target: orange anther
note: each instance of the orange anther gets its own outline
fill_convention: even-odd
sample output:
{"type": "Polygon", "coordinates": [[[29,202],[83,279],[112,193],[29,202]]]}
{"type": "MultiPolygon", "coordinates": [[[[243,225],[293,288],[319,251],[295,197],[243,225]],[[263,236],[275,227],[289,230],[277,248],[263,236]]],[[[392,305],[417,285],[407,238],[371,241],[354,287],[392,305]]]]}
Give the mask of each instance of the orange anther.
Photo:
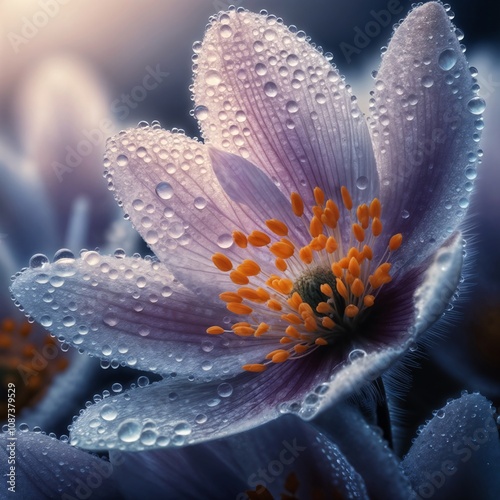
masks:
{"type": "Polygon", "coordinates": [[[326,316],[322,318],[321,322],[323,327],[329,329],[333,329],[335,325],[334,321],[330,318],[330,317],[326,316]]]}
{"type": "Polygon", "coordinates": [[[358,206],[357,211],[357,217],[363,229],[367,229],[369,225],[369,209],[368,205],[364,204],[358,206]]]}
{"type": "Polygon", "coordinates": [[[277,352],[272,356],[271,361],[274,363],[281,363],[287,360],[290,356],[290,351],[280,350],[281,351],[277,352]]]}
{"type": "Polygon", "coordinates": [[[256,262],[249,259],[245,259],[236,269],[240,272],[246,276],[254,276],[258,275],[261,271],[260,267],[256,262]]]}
{"type": "Polygon", "coordinates": [[[286,259],[290,258],[294,253],[294,248],[290,246],[287,242],[281,241],[272,244],[269,249],[275,256],[279,258],[286,259]]]}
{"type": "Polygon", "coordinates": [[[352,257],[349,261],[348,268],[349,272],[357,279],[360,275],[361,270],[360,267],[358,260],[354,257],[352,257]]]}
{"type": "Polygon", "coordinates": [[[370,204],[369,211],[370,217],[373,219],[377,218],[380,219],[381,215],[381,208],[382,210],[381,204],[378,198],[374,198],[370,204]]]}
{"type": "Polygon", "coordinates": [[[240,327],[233,327],[232,329],[233,331],[236,335],[245,337],[254,335],[255,330],[251,327],[242,326],[240,327]]]}
{"type": "Polygon", "coordinates": [[[261,300],[266,301],[270,299],[270,296],[268,292],[264,289],[260,287],[256,289],[256,291],[258,295],[261,300]]]}
{"type": "Polygon", "coordinates": [[[300,338],[300,334],[296,328],[294,326],[290,325],[286,328],[285,332],[288,336],[293,338],[298,339],[300,338]]]}
{"type": "Polygon", "coordinates": [[[312,209],[313,215],[320,219],[322,219],[321,218],[323,214],[323,209],[319,206],[313,206],[312,209]]]}
{"type": "Polygon", "coordinates": [[[241,296],[234,292],[224,292],[220,294],[219,293],[219,297],[222,301],[227,302],[240,302],[243,300],[241,296]]]}
{"type": "Polygon", "coordinates": [[[305,264],[309,264],[311,263],[313,259],[313,255],[311,247],[309,245],[302,247],[299,251],[299,255],[301,259],[305,264]]]}
{"type": "Polygon", "coordinates": [[[313,216],[310,222],[310,226],[309,229],[310,233],[313,238],[319,236],[323,231],[323,226],[320,219],[316,216],[313,216]]]}
{"type": "Polygon", "coordinates": [[[362,281],[358,278],[356,278],[351,285],[351,291],[355,297],[359,297],[363,294],[364,290],[364,285],[362,281]]]}
{"type": "Polygon", "coordinates": [[[267,227],[274,233],[279,236],[287,236],[288,234],[288,228],[286,224],[276,219],[270,219],[265,222],[267,227]]]}
{"type": "Polygon", "coordinates": [[[241,272],[237,270],[233,270],[229,275],[232,282],[238,285],[245,285],[249,283],[249,280],[247,276],[241,272]]]}
{"type": "Polygon", "coordinates": [[[216,253],[212,255],[212,260],[214,264],[219,270],[223,272],[227,272],[231,270],[233,267],[233,265],[231,261],[228,257],[221,253],[216,253]]]}
{"type": "Polygon", "coordinates": [[[286,300],[288,304],[292,309],[297,310],[302,302],[303,302],[301,297],[299,293],[298,292],[294,292],[290,298],[286,300]]]}
{"type": "Polygon", "coordinates": [[[320,302],[316,307],[316,311],[321,314],[329,314],[333,312],[335,310],[326,302],[320,302]]]}
{"type": "Polygon", "coordinates": [[[288,344],[294,341],[291,338],[287,337],[282,337],[280,340],[280,344],[288,344]]]}
{"type": "Polygon", "coordinates": [[[284,278],[279,280],[278,285],[279,290],[283,293],[287,295],[291,293],[293,289],[293,283],[290,279],[286,278],[284,278]]]}
{"type": "Polygon", "coordinates": [[[236,314],[241,315],[247,315],[252,313],[253,309],[247,305],[240,303],[235,302],[231,302],[226,304],[226,308],[230,311],[236,314]]]}
{"type": "Polygon", "coordinates": [[[324,210],[328,210],[332,212],[336,221],[338,221],[340,217],[340,212],[338,206],[333,200],[329,199],[326,204],[326,209],[324,210]]]}
{"type": "Polygon", "coordinates": [[[318,187],[315,187],[313,191],[315,200],[317,204],[318,205],[322,206],[324,204],[325,200],[325,195],[322,189],[318,187]]]}
{"type": "Polygon", "coordinates": [[[307,331],[312,332],[316,331],[317,329],[317,325],[315,317],[311,316],[308,317],[304,319],[304,324],[307,331]]]}
{"type": "Polygon", "coordinates": [[[343,276],[343,270],[342,266],[338,263],[333,263],[331,266],[332,271],[335,277],[340,278],[343,276]]]}
{"type": "Polygon", "coordinates": [[[373,256],[373,252],[370,246],[366,245],[364,245],[362,252],[365,258],[369,259],[367,260],[372,260],[373,256]]]}
{"type": "Polygon", "coordinates": [[[346,300],[348,300],[348,293],[345,285],[341,279],[340,278],[336,278],[336,287],[339,294],[346,300]]]}
{"type": "Polygon", "coordinates": [[[276,268],[282,272],[284,272],[286,271],[288,267],[286,262],[285,260],[281,258],[277,258],[275,261],[275,264],[276,268]]]}
{"type": "Polygon", "coordinates": [[[403,239],[402,235],[403,234],[399,233],[392,236],[389,243],[389,249],[390,251],[394,251],[398,249],[401,246],[403,239]]]}
{"type": "Polygon", "coordinates": [[[353,206],[353,204],[352,199],[348,190],[345,186],[341,186],[341,194],[344,205],[347,209],[347,210],[351,210],[353,206]]]}
{"type": "Polygon", "coordinates": [[[383,227],[382,223],[379,218],[374,218],[372,222],[372,234],[376,237],[380,235],[382,233],[383,227]]]}
{"type": "Polygon", "coordinates": [[[246,248],[248,244],[248,242],[247,238],[244,233],[243,233],[239,231],[233,231],[232,235],[233,239],[233,240],[238,247],[242,248],[246,248]]]}
{"type": "Polygon", "coordinates": [[[293,347],[294,351],[299,355],[301,355],[305,353],[309,348],[309,346],[304,344],[298,344],[293,347]]]}
{"type": "Polygon", "coordinates": [[[275,311],[280,311],[282,310],[282,306],[280,302],[274,299],[270,299],[267,303],[267,307],[272,310],[275,311]]]}
{"type": "Polygon", "coordinates": [[[330,285],[326,283],[325,283],[321,285],[320,286],[320,291],[325,295],[329,297],[333,297],[333,291],[330,285]]]}
{"type": "Polygon", "coordinates": [[[298,193],[294,192],[290,196],[293,213],[298,217],[302,217],[304,210],[304,205],[303,201],[301,197],[298,193]]]}
{"type": "Polygon", "coordinates": [[[298,310],[302,317],[303,318],[310,316],[314,316],[314,312],[312,308],[308,303],[304,302],[302,302],[299,307],[298,310]]]}
{"type": "Polygon", "coordinates": [[[353,224],[352,225],[352,231],[357,241],[360,242],[364,241],[365,237],[364,231],[360,224],[355,223],[353,224]]]}
{"type": "Polygon", "coordinates": [[[318,345],[323,346],[328,345],[328,343],[324,338],[320,337],[319,337],[315,339],[315,344],[318,345]]]}
{"type": "Polygon", "coordinates": [[[337,220],[334,213],[331,209],[327,208],[326,208],[320,218],[322,223],[329,227],[333,229],[336,228],[337,224],[337,220]]]}
{"type": "Polygon", "coordinates": [[[259,337],[267,332],[270,328],[271,327],[267,324],[263,322],[261,322],[258,327],[255,331],[254,335],[255,337],[259,337]]]}
{"type": "Polygon", "coordinates": [[[218,326],[213,326],[206,329],[206,333],[213,335],[218,335],[224,333],[225,331],[224,329],[218,326]]]}
{"type": "Polygon", "coordinates": [[[254,289],[247,287],[240,287],[237,292],[240,297],[253,301],[258,301],[258,302],[262,301],[262,299],[255,289],[254,291],[254,289]]]}
{"type": "Polygon", "coordinates": [[[266,370],[266,366],[262,364],[245,364],[247,365],[243,365],[242,368],[243,370],[251,372],[258,373],[262,372],[266,370]]]}
{"type": "Polygon", "coordinates": [[[356,306],[352,304],[348,304],[350,305],[347,305],[344,312],[347,317],[352,318],[356,316],[359,312],[359,308],[356,306]]]}
{"type": "Polygon", "coordinates": [[[337,250],[338,246],[337,242],[333,236],[329,236],[327,239],[325,247],[325,249],[329,254],[333,253],[337,250]]]}
{"type": "Polygon", "coordinates": [[[366,295],[363,300],[365,307],[369,307],[373,306],[375,301],[375,297],[372,295],[366,295]]]}
{"type": "Polygon", "coordinates": [[[253,246],[258,247],[262,247],[268,245],[271,241],[270,237],[267,234],[257,230],[253,230],[248,237],[248,242],[253,246]]]}
{"type": "Polygon", "coordinates": [[[289,314],[285,314],[281,315],[281,319],[284,321],[286,321],[293,324],[302,324],[302,320],[300,317],[293,313],[287,313],[289,314]]]}

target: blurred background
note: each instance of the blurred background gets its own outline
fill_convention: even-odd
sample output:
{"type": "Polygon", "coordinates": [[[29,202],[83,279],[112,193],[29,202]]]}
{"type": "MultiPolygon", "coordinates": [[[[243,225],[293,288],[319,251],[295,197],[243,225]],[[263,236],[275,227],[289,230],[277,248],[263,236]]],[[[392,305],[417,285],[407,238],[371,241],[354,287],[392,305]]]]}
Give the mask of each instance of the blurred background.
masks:
{"type": "MultiPolygon", "coordinates": [[[[193,105],[190,96],[192,43],[202,38],[209,16],[233,4],[257,11],[263,8],[305,31],[315,43],[333,54],[333,60],[361,102],[367,103],[373,81],[370,75],[378,66],[381,47],[387,45],[394,24],[405,16],[413,3],[405,0],[284,0],[146,0],[142,1],[4,0],[0,3],[0,57],[2,61],[0,84],[0,368],[3,385],[14,379],[25,391],[26,420],[45,423],[44,430],[63,433],[71,418],[95,393],[115,382],[138,377],[137,371],[103,370],[97,362],[88,361],[84,378],[73,349],[51,359],[43,350],[51,341],[39,327],[27,325],[10,300],[8,287],[10,276],[27,264],[33,254],[44,253],[51,259],[62,246],[77,254],[81,248],[100,248],[108,253],[122,247],[129,253],[145,250],[118,210],[102,176],[102,160],[105,138],[142,120],[159,120],[164,128],[181,127],[190,135],[199,135],[196,123],[190,115],[193,105]],[[55,418],[53,402],[42,403],[51,392],[60,400],[71,386],[74,394],[55,418]],[[35,366],[33,359],[37,353],[43,359],[35,366]],[[27,366],[24,378],[18,367],[27,366]],[[43,419],[36,411],[45,411],[43,419]]],[[[401,403],[405,413],[406,439],[449,398],[458,396],[462,389],[479,390],[500,405],[500,251],[498,142],[500,97],[500,32],[497,27],[500,14],[500,4],[485,0],[476,1],[456,0],[451,5],[454,23],[464,32],[469,64],[478,68],[482,95],[486,100],[483,167],[479,180],[478,194],[467,228],[469,262],[456,308],[419,349],[417,367],[411,367],[413,386],[401,403]]]]}

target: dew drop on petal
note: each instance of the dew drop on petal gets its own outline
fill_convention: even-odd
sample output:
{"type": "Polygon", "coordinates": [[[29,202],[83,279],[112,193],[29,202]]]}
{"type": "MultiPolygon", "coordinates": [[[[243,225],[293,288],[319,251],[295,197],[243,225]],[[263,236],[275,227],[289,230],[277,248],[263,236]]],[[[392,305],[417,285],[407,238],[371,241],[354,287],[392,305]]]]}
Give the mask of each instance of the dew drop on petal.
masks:
{"type": "Polygon", "coordinates": [[[141,425],[137,421],[133,420],[123,422],[118,429],[118,437],[122,442],[130,443],[134,442],[138,440],[141,434],[141,425]]]}
{"type": "Polygon", "coordinates": [[[51,317],[47,315],[43,315],[40,319],[40,323],[43,327],[47,328],[51,326],[53,322],[51,317]]]}
{"type": "Polygon", "coordinates": [[[103,322],[107,325],[113,327],[117,325],[118,323],[118,318],[116,314],[114,313],[109,312],[107,313],[106,313],[103,319],[103,322]]]}
{"type": "Polygon", "coordinates": [[[366,356],[366,352],[364,350],[360,349],[354,349],[349,353],[348,358],[350,362],[354,362],[354,361],[362,358],[366,356]]]}
{"type": "Polygon", "coordinates": [[[205,82],[209,85],[213,86],[218,84],[221,83],[222,79],[218,71],[214,70],[208,70],[205,74],[205,82]]]}
{"type": "Polygon", "coordinates": [[[29,262],[29,267],[33,269],[40,269],[49,264],[49,260],[47,256],[43,254],[36,254],[31,257],[31,258],[29,262]]]}
{"type": "Polygon", "coordinates": [[[194,201],[194,205],[197,209],[201,210],[206,207],[207,203],[207,201],[205,198],[201,197],[197,197],[194,201]]]}
{"type": "Polygon", "coordinates": [[[164,200],[166,200],[170,199],[173,195],[173,189],[171,185],[169,183],[165,182],[160,182],[156,187],[156,193],[158,197],[164,200]]]}
{"type": "Polygon", "coordinates": [[[275,83],[271,82],[267,82],[264,86],[264,90],[265,94],[269,97],[274,97],[277,95],[278,91],[278,89],[275,83]]]}
{"type": "Polygon", "coordinates": [[[201,121],[205,120],[208,116],[208,109],[206,106],[200,105],[196,107],[195,106],[194,113],[195,118],[201,121]]]}
{"type": "Polygon", "coordinates": [[[121,154],[117,156],[117,165],[121,167],[124,167],[128,165],[129,160],[127,156],[122,154],[121,154]]]}
{"type": "Polygon", "coordinates": [[[427,75],[423,77],[422,77],[421,81],[423,86],[426,88],[429,88],[433,86],[434,82],[433,78],[431,76],[427,75]]]}
{"type": "Polygon", "coordinates": [[[100,415],[102,419],[108,421],[112,421],[116,418],[118,414],[116,409],[113,405],[109,404],[104,404],[106,405],[103,405],[100,411],[100,415]]]}
{"type": "Polygon", "coordinates": [[[187,422],[179,422],[174,428],[174,433],[181,436],[187,436],[191,434],[192,430],[190,426],[187,422]]]}
{"type": "Polygon", "coordinates": [[[479,97],[475,97],[471,99],[470,99],[467,104],[468,109],[472,114],[477,115],[481,114],[485,109],[486,105],[485,100],[479,97]]]}
{"type": "Polygon", "coordinates": [[[356,183],[356,187],[361,190],[365,190],[368,186],[368,178],[365,176],[361,176],[357,178],[356,183]]]}
{"type": "Polygon", "coordinates": [[[202,414],[198,414],[195,418],[195,422],[198,424],[202,424],[206,422],[207,422],[208,418],[206,414],[200,413],[202,414]]]}
{"type": "Polygon", "coordinates": [[[440,68],[446,71],[452,69],[455,65],[458,59],[457,52],[453,49],[449,48],[441,52],[438,59],[438,64],[440,68]]]}
{"type": "Polygon", "coordinates": [[[111,387],[112,391],[116,393],[120,393],[123,389],[122,385],[119,383],[114,383],[111,387]]]}
{"type": "Polygon", "coordinates": [[[231,235],[226,233],[221,235],[217,238],[217,243],[220,248],[226,249],[230,247],[233,243],[233,239],[231,235]]]}
{"type": "Polygon", "coordinates": [[[217,392],[220,397],[227,397],[231,396],[233,392],[233,388],[231,384],[227,383],[222,383],[217,387],[217,392]]]}

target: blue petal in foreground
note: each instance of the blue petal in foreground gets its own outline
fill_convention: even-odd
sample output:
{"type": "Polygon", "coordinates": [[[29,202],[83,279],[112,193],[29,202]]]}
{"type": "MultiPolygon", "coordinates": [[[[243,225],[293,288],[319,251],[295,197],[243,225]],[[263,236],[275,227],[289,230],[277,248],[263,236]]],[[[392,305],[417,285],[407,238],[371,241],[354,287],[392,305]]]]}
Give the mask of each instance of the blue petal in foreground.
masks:
{"type": "MultiPolygon", "coordinates": [[[[110,463],[68,445],[56,439],[46,435],[28,432],[17,432],[15,441],[9,439],[9,434],[0,434],[0,474],[3,481],[7,481],[7,487],[13,487],[15,492],[11,498],[30,499],[56,499],[69,500],[85,498],[100,499],[121,499],[111,479],[113,468],[110,463]],[[11,477],[15,478],[13,482],[9,482],[11,477]]],[[[2,492],[5,486],[5,482],[2,486],[2,492]]]]}
{"type": "Polygon", "coordinates": [[[493,417],[494,413],[490,403],[479,394],[469,394],[450,402],[442,409],[436,412],[435,416],[420,434],[402,463],[403,470],[410,480],[415,491],[423,498],[443,499],[456,498],[467,498],[496,499],[500,498],[500,446],[498,429],[493,417]]]}
{"type": "Polygon", "coordinates": [[[331,441],[311,426],[292,416],[286,416],[275,421],[237,436],[219,440],[209,443],[174,449],[133,453],[111,452],[111,461],[115,468],[117,483],[128,499],[147,498],[151,500],[169,498],[229,498],[246,499],[246,491],[259,491],[258,485],[264,487],[276,498],[285,493],[285,483],[294,490],[298,498],[310,498],[315,494],[323,493],[328,498],[336,494],[345,499],[368,498],[363,480],[331,441]]]}

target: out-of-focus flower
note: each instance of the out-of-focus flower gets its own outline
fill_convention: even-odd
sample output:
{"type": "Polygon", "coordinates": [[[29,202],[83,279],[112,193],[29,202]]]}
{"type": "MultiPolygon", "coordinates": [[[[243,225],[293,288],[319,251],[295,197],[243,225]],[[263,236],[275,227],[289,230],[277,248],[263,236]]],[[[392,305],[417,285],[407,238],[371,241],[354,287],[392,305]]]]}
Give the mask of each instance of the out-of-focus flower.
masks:
{"type": "MultiPolygon", "coordinates": [[[[241,434],[187,447],[130,453],[116,450],[110,453],[109,463],[43,434],[17,432],[17,492],[24,498],[52,498],[65,494],[77,497],[138,499],[191,498],[254,500],[279,498],[298,499],[314,498],[383,499],[435,498],[440,499],[468,497],[497,498],[500,487],[496,466],[500,460],[499,435],[490,403],[478,394],[469,394],[451,402],[436,412],[434,417],[420,432],[407,456],[401,461],[394,455],[374,429],[367,425],[353,407],[335,407],[336,416],[350,417],[339,421],[340,427],[330,426],[335,433],[333,440],[310,425],[293,416],[286,416],[241,434]]],[[[7,475],[9,452],[8,433],[0,436],[1,450],[0,473],[7,475]]]]}
{"type": "Polygon", "coordinates": [[[11,290],[24,309],[55,334],[97,356],[164,375],[165,380],[92,405],[72,426],[72,442],[86,449],[141,449],[193,443],[246,430],[290,411],[310,419],[328,405],[376,377],[406,350],[409,344],[442,314],[459,280],[462,261],[461,237],[456,228],[464,217],[469,193],[466,188],[467,156],[477,152],[474,123],[483,109],[457,38],[442,6],[432,1],[414,10],[395,32],[378,73],[368,124],[360,113],[354,97],[328,59],[310,45],[302,32],[292,33],[273,16],[233,10],[214,17],[203,42],[195,45],[195,114],[201,125],[207,145],[188,138],[179,131],[165,132],[156,125],[125,131],[109,141],[105,163],[107,179],[124,209],[159,260],[104,256],[88,251],[79,260],[67,259],[32,266],[18,277],[11,290]],[[39,301],[42,294],[50,294],[50,303],[39,301]]]}

